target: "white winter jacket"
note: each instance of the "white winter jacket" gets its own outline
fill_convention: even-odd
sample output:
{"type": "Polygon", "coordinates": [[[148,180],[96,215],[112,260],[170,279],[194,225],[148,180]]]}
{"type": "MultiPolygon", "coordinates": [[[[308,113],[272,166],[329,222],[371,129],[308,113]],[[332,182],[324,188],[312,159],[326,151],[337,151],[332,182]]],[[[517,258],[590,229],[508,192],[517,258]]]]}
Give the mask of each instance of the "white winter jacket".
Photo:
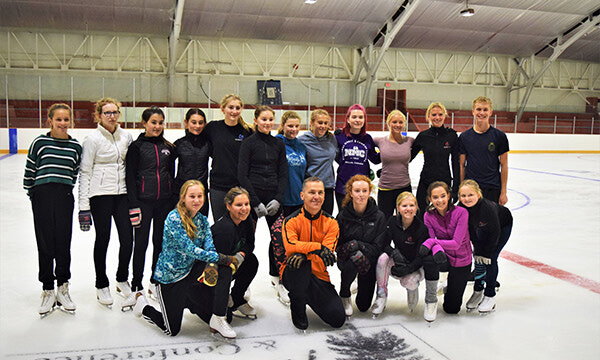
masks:
{"type": "Polygon", "coordinates": [[[79,184],[79,211],[90,210],[89,199],[92,197],[102,195],[118,195],[127,193],[125,177],[125,160],[127,151],[129,146],[133,140],[131,134],[122,129],[118,126],[114,133],[112,134],[99,124],[96,131],[87,136],[83,143],[83,150],[80,169],[79,184]]]}

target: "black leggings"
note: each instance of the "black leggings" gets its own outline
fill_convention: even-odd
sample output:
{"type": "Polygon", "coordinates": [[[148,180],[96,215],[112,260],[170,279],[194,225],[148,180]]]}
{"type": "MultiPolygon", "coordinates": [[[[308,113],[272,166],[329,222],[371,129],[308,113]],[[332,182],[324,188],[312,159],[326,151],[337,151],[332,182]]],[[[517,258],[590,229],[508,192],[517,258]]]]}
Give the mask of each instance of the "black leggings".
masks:
{"type": "Polygon", "coordinates": [[[30,195],[33,214],[35,234],[37,243],[39,268],[38,279],[42,284],[44,290],[54,290],[54,282],[56,278],[58,287],[68,281],[71,276],[70,269],[71,257],[70,253],[74,202],[71,186],[57,183],[48,183],[33,187],[30,191],[30,195]]]}
{"type": "Polygon", "coordinates": [[[342,302],[340,297],[331,283],[318,278],[312,273],[311,266],[311,262],[307,260],[302,263],[299,269],[292,269],[287,265],[282,276],[284,286],[288,289],[291,302],[294,307],[304,307],[308,304],[318,316],[325,322],[335,328],[339,328],[344,324],[346,317],[342,302]]]}
{"type": "Polygon", "coordinates": [[[340,296],[347,298],[351,296],[350,288],[352,283],[358,274],[358,288],[356,298],[356,304],[358,309],[362,312],[367,311],[371,305],[375,290],[376,280],[376,263],[371,262],[370,270],[365,274],[359,274],[355,265],[350,259],[342,263],[341,274],[340,296]]]}
{"type": "Polygon", "coordinates": [[[213,313],[218,316],[225,316],[226,314],[231,282],[235,280],[233,287],[231,289],[231,295],[233,302],[233,310],[247,302],[244,298],[244,294],[257,274],[258,266],[258,258],[252,253],[246,255],[245,260],[236,272],[232,276],[232,271],[230,267],[219,266],[219,276],[215,290],[214,301],[212,309],[213,313]]]}
{"type": "Polygon", "coordinates": [[[459,312],[461,307],[464,293],[466,286],[471,274],[471,264],[463,267],[456,267],[448,266],[448,278],[447,291],[444,297],[444,301],[443,308],[446,313],[451,314],[455,314],[459,312]]]}
{"type": "MultiPolygon", "coordinates": [[[[277,265],[273,251],[273,247],[271,243],[272,236],[270,236],[269,239],[268,253],[269,263],[269,276],[279,276],[279,269],[277,265]]],[[[256,190],[256,193],[262,203],[266,206],[270,201],[274,199],[273,194],[266,191],[262,191],[256,190]]],[[[283,211],[283,207],[281,205],[276,214],[271,216],[267,215],[264,217],[267,223],[269,231],[271,232],[272,226],[277,219],[283,211]]],[[[258,217],[255,211],[251,211],[252,218],[256,224],[258,220],[258,217]]]]}
{"type": "Polygon", "coordinates": [[[168,214],[172,209],[172,198],[155,201],[143,201],[140,205],[142,216],[140,227],[134,229],[135,236],[133,258],[133,267],[132,290],[139,291],[143,289],[142,281],[145,264],[145,256],[149,240],[150,228],[151,222],[153,230],[152,239],[153,245],[152,268],[151,282],[156,284],[158,282],[152,277],[160,253],[162,249],[163,230],[165,220],[168,214]]]}
{"type": "Polygon", "coordinates": [[[128,280],[129,270],[129,264],[131,259],[133,247],[133,233],[131,224],[128,213],[128,203],[127,194],[121,195],[113,195],[95,196],[90,199],[90,205],[96,236],[93,253],[96,276],[95,285],[98,289],[104,288],[109,286],[109,280],[106,274],[106,258],[111,232],[111,218],[114,219],[118,234],[120,245],[118,259],[118,265],[116,275],[116,281],[120,282],[124,282],[128,280]]]}
{"type": "Polygon", "coordinates": [[[378,207],[385,215],[386,219],[393,216],[394,212],[396,208],[396,200],[398,196],[403,192],[412,192],[412,187],[409,183],[409,185],[398,189],[388,190],[384,190],[378,189],[377,196],[377,201],[378,207]]]}
{"type": "Polygon", "coordinates": [[[214,290],[207,286],[198,282],[197,279],[202,273],[206,264],[196,260],[189,274],[184,278],[176,282],[168,284],[157,284],[157,296],[161,311],[156,310],[153,306],[148,305],[143,308],[142,314],[145,319],[159,327],[166,334],[172,336],[176,335],[180,332],[183,317],[184,309],[189,309],[191,313],[195,314],[208,324],[212,315],[212,309],[214,300],[214,290]]]}

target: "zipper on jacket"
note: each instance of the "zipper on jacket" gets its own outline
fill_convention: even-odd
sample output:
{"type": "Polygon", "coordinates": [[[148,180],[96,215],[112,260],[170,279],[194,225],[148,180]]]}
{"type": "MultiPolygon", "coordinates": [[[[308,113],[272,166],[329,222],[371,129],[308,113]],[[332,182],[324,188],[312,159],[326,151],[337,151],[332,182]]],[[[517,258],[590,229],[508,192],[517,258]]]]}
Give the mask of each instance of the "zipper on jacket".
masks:
{"type": "Polygon", "coordinates": [[[120,173],[119,175],[120,167],[120,153],[114,134],[111,134],[111,135],[113,139],[113,143],[116,149],[117,153],[117,174],[116,193],[119,194],[121,193],[119,192],[120,186],[120,173]]]}
{"type": "Polygon", "coordinates": [[[158,148],[156,144],[154,144],[157,162],[156,168],[157,180],[157,200],[161,199],[160,198],[160,179],[159,170],[160,162],[159,157],[158,148]]]}

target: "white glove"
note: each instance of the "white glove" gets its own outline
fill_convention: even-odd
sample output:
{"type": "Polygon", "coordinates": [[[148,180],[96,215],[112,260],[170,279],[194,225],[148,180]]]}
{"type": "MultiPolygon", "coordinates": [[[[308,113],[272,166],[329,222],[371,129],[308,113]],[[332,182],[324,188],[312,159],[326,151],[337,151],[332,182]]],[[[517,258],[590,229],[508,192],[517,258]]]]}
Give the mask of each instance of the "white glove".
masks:
{"type": "Polygon", "coordinates": [[[280,204],[276,199],[272,200],[266,205],[267,214],[270,216],[272,216],[276,214],[280,207],[280,204]]]}
{"type": "Polygon", "coordinates": [[[260,218],[266,216],[268,213],[267,209],[263,203],[260,203],[258,206],[254,207],[254,210],[258,218],[260,218]]]}
{"type": "Polygon", "coordinates": [[[490,265],[491,264],[491,260],[492,259],[481,256],[475,255],[474,258],[475,262],[478,264],[490,265]]]}

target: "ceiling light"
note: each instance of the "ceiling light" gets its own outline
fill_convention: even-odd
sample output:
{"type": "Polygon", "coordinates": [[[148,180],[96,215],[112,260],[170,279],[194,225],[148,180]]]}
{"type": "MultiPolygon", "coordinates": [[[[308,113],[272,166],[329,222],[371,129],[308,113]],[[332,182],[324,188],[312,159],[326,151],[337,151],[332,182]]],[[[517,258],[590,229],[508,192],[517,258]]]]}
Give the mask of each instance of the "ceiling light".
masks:
{"type": "Polygon", "coordinates": [[[470,8],[469,9],[468,0],[465,0],[465,9],[464,9],[460,11],[460,15],[464,17],[469,17],[474,15],[474,9],[470,8]]]}
{"type": "Polygon", "coordinates": [[[304,3],[307,4],[314,4],[318,1],[316,0],[305,0],[304,3]]]}

